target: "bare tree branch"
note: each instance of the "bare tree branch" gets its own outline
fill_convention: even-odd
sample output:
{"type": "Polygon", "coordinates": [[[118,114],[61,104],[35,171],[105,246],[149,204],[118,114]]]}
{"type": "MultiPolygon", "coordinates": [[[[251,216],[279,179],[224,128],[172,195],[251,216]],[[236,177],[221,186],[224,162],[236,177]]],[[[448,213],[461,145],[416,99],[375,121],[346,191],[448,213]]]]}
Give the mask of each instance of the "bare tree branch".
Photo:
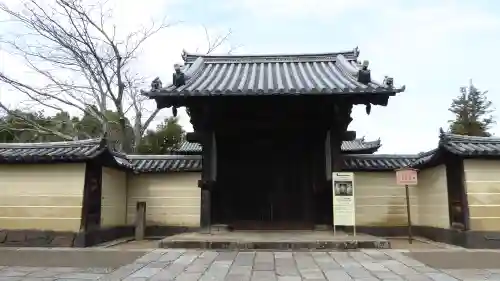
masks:
{"type": "MultiPolygon", "coordinates": [[[[132,150],[137,146],[147,129],[159,113],[158,108],[149,113],[145,106],[146,99],[140,95],[139,89],[146,81],[134,72],[132,64],[146,41],[164,29],[171,26],[165,20],[154,22],[148,26],[131,31],[120,37],[119,28],[111,22],[112,12],[105,8],[106,0],[101,0],[97,5],[89,4],[82,0],[55,0],[49,4],[36,0],[20,0],[22,9],[18,10],[0,3],[0,11],[12,17],[9,24],[17,24],[12,33],[0,36],[0,49],[23,60],[30,71],[29,78],[17,77],[5,71],[0,71],[0,82],[8,85],[13,89],[27,97],[26,103],[43,107],[62,114],[69,109],[78,111],[81,116],[90,116],[97,121],[103,134],[114,130],[117,141],[123,145],[131,138],[126,135],[131,126],[134,135],[131,147],[125,147],[124,150],[132,150]],[[109,112],[115,112],[118,116],[118,120],[110,118],[109,112]],[[133,119],[129,125],[127,115],[133,119]]],[[[46,128],[8,108],[5,103],[0,103],[0,108],[24,122],[32,129],[44,134],[52,134],[66,140],[73,139],[80,135],[90,136],[85,132],[72,132],[72,136],[50,128],[46,128]]],[[[226,43],[232,32],[211,38],[206,27],[207,53],[211,53],[226,43]]]]}
{"type": "MultiPolygon", "coordinates": [[[[8,114],[24,121],[25,124],[31,126],[31,128],[25,128],[22,130],[32,130],[36,132],[47,134],[51,134],[59,137],[66,140],[75,140],[75,137],[64,134],[58,131],[47,128],[42,126],[20,114],[19,114],[14,111],[8,109],[4,104],[0,102],[0,108],[7,112],[8,114]]],[[[11,131],[14,128],[10,128],[11,131]]]]}

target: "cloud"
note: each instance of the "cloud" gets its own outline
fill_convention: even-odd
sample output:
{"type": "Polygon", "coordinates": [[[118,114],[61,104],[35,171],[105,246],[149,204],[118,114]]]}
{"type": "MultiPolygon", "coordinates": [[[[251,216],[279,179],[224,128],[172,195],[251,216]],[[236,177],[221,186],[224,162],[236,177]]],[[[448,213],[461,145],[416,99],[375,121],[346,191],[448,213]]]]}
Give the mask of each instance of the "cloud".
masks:
{"type": "Polygon", "coordinates": [[[274,0],[270,1],[266,0],[243,0],[241,1],[228,1],[233,8],[239,9],[247,11],[260,18],[265,18],[277,20],[288,20],[306,18],[313,18],[318,19],[317,17],[330,19],[335,17],[337,15],[356,9],[375,5],[374,1],[364,0],[338,0],[334,1],[314,0],[296,0],[292,1],[286,0],[274,0]]]}
{"type": "MultiPolygon", "coordinates": [[[[395,82],[407,84],[407,91],[391,99],[387,108],[375,110],[370,117],[357,110],[352,127],[373,137],[382,136],[383,152],[415,152],[429,149],[436,146],[438,127],[447,127],[447,122],[452,116],[446,110],[454,97],[458,94],[458,88],[467,83],[469,78],[473,78],[479,88],[494,90],[496,77],[495,65],[500,64],[500,58],[491,56],[500,46],[500,41],[492,36],[500,31],[500,18],[493,13],[479,7],[450,1],[415,7],[393,6],[379,11],[380,15],[379,21],[372,26],[376,31],[360,39],[361,55],[370,60],[375,75],[388,74],[395,76],[395,82]]],[[[500,104],[499,95],[489,95],[496,105],[500,104]]],[[[499,133],[499,127],[494,127],[493,132],[499,133]]]]}
{"type": "MultiPolygon", "coordinates": [[[[192,25],[188,23],[182,23],[177,20],[167,18],[167,22],[176,23],[149,38],[139,51],[137,58],[132,65],[132,71],[136,72],[150,81],[158,75],[166,83],[170,82],[174,64],[182,61],[181,54],[183,49],[193,52],[205,52],[207,48],[207,38],[205,28],[200,25],[192,25]]],[[[111,25],[116,25],[117,38],[124,38],[129,33],[149,26],[153,22],[163,18],[170,5],[174,4],[176,0],[149,0],[146,5],[144,2],[130,0],[126,1],[110,0],[105,8],[114,11],[108,27],[113,30],[111,25]]],[[[12,77],[16,77],[40,85],[44,81],[36,74],[30,73],[28,68],[24,66],[20,58],[10,55],[4,50],[0,49],[0,71],[6,72],[12,77]]],[[[0,84],[0,99],[12,107],[21,108],[22,102],[28,98],[6,86],[0,84]]],[[[220,27],[205,26],[212,41],[217,37],[225,34],[228,31],[220,27]]],[[[171,110],[166,109],[161,111],[157,119],[150,125],[153,127],[171,114],[171,110]]],[[[183,110],[180,110],[180,123],[190,130],[189,119],[183,110]]],[[[146,103],[146,111],[151,112],[156,108],[155,102],[151,100],[146,103]]],[[[79,110],[69,107],[62,107],[73,115],[82,114],[79,110]]],[[[231,46],[227,44],[223,44],[216,52],[227,52],[231,46]]],[[[145,111],[143,117],[145,121],[149,116],[145,111]]],[[[0,24],[0,31],[8,26],[0,24]]],[[[43,109],[34,107],[33,110],[43,109]]],[[[44,2],[45,5],[51,2],[44,2]]],[[[9,24],[9,28],[14,27],[9,24]]]]}
{"type": "MultiPolygon", "coordinates": [[[[118,17],[114,19],[123,30],[149,23],[150,18],[160,18],[168,12],[171,21],[188,20],[182,24],[176,25],[154,36],[144,47],[134,66],[138,72],[150,79],[159,76],[165,83],[169,82],[173,64],[181,61],[180,55],[182,50],[201,51],[206,45],[204,30],[200,24],[207,21],[211,34],[223,34],[231,26],[238,41],[244,46],[237,52],[286,52],[291,53],[336,51],[360,46],[362,59],[368,59],[374,76],[380,80],[385,75],[393,76],[397,84],[406,84],[407,91],[391,98],[387,107],[375,107],[369,117],[362,106],[355,107],[353,115],[354,119],[351,128],[370,139],[382,138],[382,153],[412,153],[430,149],[436,146],[439,126],[446,127],[450,114],[446,111],[452,99],[458,92],[458,88],[472,78],[480,89],[488,90],[495,105],[500,106],[500,98],[496,66],[500,64],[500,56],[495,55],[500,47],[500,19],[497,7],[486,7],[486,2],[453,0],[433,1],[429,0],[413,1],[383,0],[379,1],[357,0],[305,0],[285,1],[241,0],[237,1],[219,0],[205,4],[179,0],[125,1],[112,0],[117,9],[118,17]],[[196,21],[197,25],[189,24],[189,20],[196,21]],[[186,18],[175,18],[178,14],[186,18]]],[[[189,119],[181,110],[181,123],[190,129],[189,119]]],[[[158,121],[170,114],[170,110],[163,110],[158,121]]],[[[4,65],[4,69],[17,63],[9,59],[4,65]]],[[[154,101],[149,101],[148,110],[155,107],[154,101]]],[[[500,129],[497,125],[492,131],[500,135],[500,129]]]]}

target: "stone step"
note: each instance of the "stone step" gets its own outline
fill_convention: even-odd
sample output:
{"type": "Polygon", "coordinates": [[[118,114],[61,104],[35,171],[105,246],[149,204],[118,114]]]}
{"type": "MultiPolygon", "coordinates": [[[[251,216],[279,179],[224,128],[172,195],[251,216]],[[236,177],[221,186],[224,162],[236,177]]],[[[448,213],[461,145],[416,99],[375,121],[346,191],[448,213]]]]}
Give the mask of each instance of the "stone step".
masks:
{"type": "Polygon", "coordinates": [[[347,239],[335,241],[288,241],[284,242],[272,241],[258,241],[254,242],[242,241],[218,241],[214,240],[210,241],[204,240],[174,240],[166,238],[159,242],[159,248],[176,248],[199,249],[219,249],[242,250],[255,250],[259,249],[266,250],[345,250],[368,249],[390,249],[391,247],[390,242],[382,239],[366,240],[355,240],[347,239]]]}

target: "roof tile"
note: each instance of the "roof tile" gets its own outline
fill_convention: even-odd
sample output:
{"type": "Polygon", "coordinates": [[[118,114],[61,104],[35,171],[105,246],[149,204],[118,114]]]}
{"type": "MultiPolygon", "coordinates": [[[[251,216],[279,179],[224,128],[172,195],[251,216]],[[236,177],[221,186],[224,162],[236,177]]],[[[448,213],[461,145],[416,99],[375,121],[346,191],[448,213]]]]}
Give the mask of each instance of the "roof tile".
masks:
{"type": "Polygon", "coordinates": [[[184,72],[187,78],[186,85],[178,87],[171,85],[156,92],[150,92],[146,95],[155,96],[196,96],[229,95],[265,95],[288,94],[329,94],[352,93],[379,93],[392,94],[403,91],[405,87],[399,88],[390,87],[374,80],[366,85],[357,81],[357,73],[359,69],[356,52],[345,52],[322,54],[283,55],[258,55],[248,56],[228,55],[224,56],[202,55],[194,55],[188,54],[184,56],[185,62],[184,72]]]}
{"type": "MultiPolygon", "coordinates": [[[[107,150],[113,155],[114,159],[121,167],[132,168],[137,172],[199,172],[202,168],[202,160],[201,155],[120,155],[110,151],[102,138],[69,142],[35,143],[0,143],[0,163],[17,163],[60,161],[84,161],[92,159],[107,150]]],[[[441,133],[439,147],[428,152],[412,155],[360,154],[348,154],[343,157],[344,169],[354,171],[387,171],[405,167],[425,167],[438,163],[443,150],[464,157],[500,157],[500,138],[463,136],[441,133]]],[[[366,146],[367,142],[360,142],[356,140],[366,146]]],[[[345,148],[351,149],[355,146],[345,148]]]]}
{"type": "Polygon", "coordinates": [[[484,137],[466,136],[453,134],[441,133],[439,146],[452,153],[457,155],[464,156],[500,156],[500,138],[494,137],[484,137]]]}
{"type": "Polygon", "coordinates": [[[134,171],[142,173],[153,172],[197,172],[201,171],[202,167],[202,157],[199,155],[129,155],[127,157],[133,166],[134,167],[134,171]]]}
{"type": "MultiPolygon", "coordinates": [[[[341,147],[342,151],[348,153],[354,153],[359,151],[366,153],[372,153],[377,151],[381,146],[381,141],[379,140],[369,141],[365,141],[363,137],[359,139],[356,139],[352,141],[344,141],[341,147]]],[[[178,148],[172,149],[171,153],[178,154],[200,154],[202,151],[201,145],[197,143],[183,141],[178,148]]]]}
{"type": "Polygon", "coordinates": [[[0,162],[17,162],[47,160],[47,161],[59,159],[64,160],[81,160],[90,159],[101,153],[103,149],[102,139],[90,139],[88,140],[61,142],[39,143],[0,143],[0,162]]]}
{"type": "Polygon", "coordinates": [[[369,171],[390,171],[410,165],[414,161],[419,157],[416,155],[399,155],[379,154],[375,154],[363,155],[359,154],[357,155],[347,155],[343,158],[344,166],[346,170],[354,171],[358,170],[369,171]]]}

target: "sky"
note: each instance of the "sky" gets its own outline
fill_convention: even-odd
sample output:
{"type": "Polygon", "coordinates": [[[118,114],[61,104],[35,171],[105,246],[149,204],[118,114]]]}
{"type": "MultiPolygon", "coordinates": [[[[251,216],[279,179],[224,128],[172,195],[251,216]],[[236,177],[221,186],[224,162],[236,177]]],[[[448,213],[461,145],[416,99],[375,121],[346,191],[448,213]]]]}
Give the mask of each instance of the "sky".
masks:
{"type": "MultiPolygon", "coordinates": [[[[396,85],[406,85],[406,91],[390,99],[387,107],[373,107],[371,114],[367,115],[363,106],[355,107],[353,114],[354,119],[349,128],[367,140],[380,138],[383,144],[378,153],[419,153],[437,147],[440,126],[447,129],[448,122],[453,116],[447,110],[453,98],[459,94],[459,87],[468,85],[470,78],[478,89],[489,91],[489,98],[500,109],[499,55],[500,43],[500,2],[483,0],[470,1],[462,0],[377,0],[214,0],[114,0],[113,18],[119,29],[127,31],[139,26],[148,24],[151,20],[166,17],[175,24],[150,39],[140,52],[135,67],[143,75],[152,79],[158,75],[163,81],[170,81],[174,63],[182,62],[180,55],[183,49],[193,52],[206,49],[205,26],[213,37],[224,34],[231,28],[232,34],[227,43],[217,51],[223,53],[230,48],[238,47],[232,52],[237,54],[280,53],[307,53],[344,51],[359,47],[361,60],[369,60],[372,75],[381,81],[385,75],[393,76],[396,85]]],[[[22,65],[0,49],[0,70],[17,75],[24,75],[22,65]]],[[[0,99],[14,107],[20,99],[20,94],[5,90],[5,86],[0,85],[0,99]]],[[[192,129],[185,111],[181,111],[181,123],[187,131],[192,129]]],[[[166,108],[160,114],[153,126],[172,113],[166,108]]],[[[490,132],[500,136],[500,125],[495,125],[490,132]]],[[[150,110],[156,106],[153,100],[146,105],[150,110]]],[[[13,4],[18,0],[0,0],[8,4],[13,4]]],[[[0,25],[0,34],[8,30],[0,25]]],[[[500,118],[499,110],[494,113],[500,118]]]]}

